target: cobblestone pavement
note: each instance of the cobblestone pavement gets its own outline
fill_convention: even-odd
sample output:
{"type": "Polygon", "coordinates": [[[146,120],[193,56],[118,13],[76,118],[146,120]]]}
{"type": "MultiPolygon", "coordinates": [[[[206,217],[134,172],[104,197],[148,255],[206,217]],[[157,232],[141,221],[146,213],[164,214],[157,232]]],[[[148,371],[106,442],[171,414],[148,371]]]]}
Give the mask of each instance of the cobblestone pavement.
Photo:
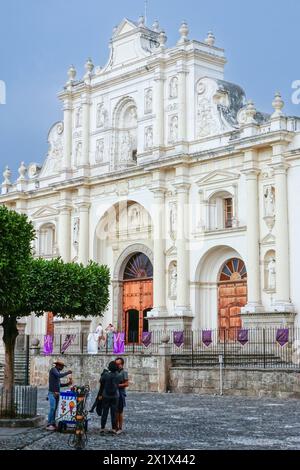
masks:
{"type": "MultiPolygon", "coordinates": [[[[100,421],[96,414],[92,416],[88,435],[89,439],[87,449],[94,450],[130,450],[135,449],[158,450],[233,449],[300,449],[300,403],[296,400],[258,399],[239,397],[223,397],[167,394],[163,395],[131,392],[127,400],[126,417],[126,432],[121,436],[105,435],[99,435],[100,421]]],[[[7,431],[0,428],[0,449],[26,449],[37,450],[68,449],[68,435],[62,435],[57,433],[51,434],[41,430],[7,431]]],[[[46,392],[40,389],[39,394],[39,413],[46,415],[48,404],[45,400],[46,392]]]]}

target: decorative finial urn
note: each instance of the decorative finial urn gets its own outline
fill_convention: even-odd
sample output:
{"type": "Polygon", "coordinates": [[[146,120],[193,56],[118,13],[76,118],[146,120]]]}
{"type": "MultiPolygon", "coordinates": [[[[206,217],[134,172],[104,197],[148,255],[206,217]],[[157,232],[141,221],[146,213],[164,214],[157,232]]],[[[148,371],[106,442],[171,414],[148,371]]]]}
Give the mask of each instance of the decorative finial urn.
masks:
{"type": "Polygon", "coordinates": [[[181,36],[179,42],[178,40],[178,44],[183,44],[187,42],[188,42],[189,29],[188,25],[186,21],[183,21],[181,25],[179,30],[180,36],[181,36]]]}
{"type": "Polygon", "coordinates": [[[166,46],[167,39],[167,35],[166,35],[165,31],[161,31],[159,35],[159,39],[158,37],[159,43],[161,48],[164,49],[166,46]]]}
{"type": "Polygon", "coordinates": [[[88,58],[85,64],[85,69],[87,73],[91,74],[93,71],[94,70],[94,66],[93,62],[91,58],[88,58]]]}
{"type": "Polygon", "coordinates": [[[19,176],[18,181],[24,181],[26,178],[27,171],[27,167],[26,167],[24,162],[21,162],[21,164],[18,170],[19,176]]]}
{"type": "Polygon", "coordinates": [[[153,31],[159,33],[160,31],[160,25],[158,20],[156,19],[153,24],[152,27],[153,31]]]}
{"type": "Polygon", "coordinates": [[[245,114],[246,114],[246,123],[254,123],[255,121],[255,117],[257,113],[254,103],[251,99],[247,102],[245,114]]]}
{"type": "Polygon", "coordinates": [[[285,104],[281,96],[281,93],[279,92],[278,91],[275,95],[275,97],[272,103],[272,107],[274,108],[274,112],[272,116],[272,118],[280,117],[284,115],[283,114],[282,109],[283,109],[285,104]]]}
{"type": "Polygon", "coordinates": [[[4,171],[3,174],[4,179],[3,184],[6,185],[11,185],[11,175],[12,175],[11,171],[8,166],[6,166],[4,171]]]}
{"type": "Polygon", "coordinates": [[[141,15],[138,20],[138,27],[145,27],[145,17],[142,15],[141,15]]]}
{"type": "Polygon", "coordinates": [[[71,65],[68,71],[69,82],[67,83],[71,84],[75,81],[76,75],[77,73],[74,65],[71,65]]]}
{"type": "Polygon", "coordinates": [[[211,47],[213,47],[215,44],[216,39],[213,33],[213,32],[209,31],[211,32],[208,32],[207,38],[205,39],[205,43],[211,47]]]}

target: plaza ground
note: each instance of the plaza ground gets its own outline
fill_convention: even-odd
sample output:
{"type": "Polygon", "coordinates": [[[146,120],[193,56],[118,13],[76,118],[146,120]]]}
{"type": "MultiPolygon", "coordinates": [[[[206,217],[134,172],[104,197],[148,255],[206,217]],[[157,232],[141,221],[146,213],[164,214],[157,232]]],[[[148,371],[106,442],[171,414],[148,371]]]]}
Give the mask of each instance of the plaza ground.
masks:
{"type": "MultiPolygon", "coordinates": [[[[246,398],[165,394],[129,393],[126,414],[126,431],[122,436],[99,435],[100,420],[96,415],[92,415],[89,431],[88,450],[134,450],[138,449],[155,450],[236,449],[290,449],[300,449],[300,404],[298,400],[262,399],[246,398]]],[[[43,430],[8,430],[0,428],[0,449],[17,449],[40,450],[68,449],[68,435],[51,434],[43,430]]],[[[39,390],[39,413],[45,415],[48,409],[48,403],[45,399],[46,390],[39,390]]]]}

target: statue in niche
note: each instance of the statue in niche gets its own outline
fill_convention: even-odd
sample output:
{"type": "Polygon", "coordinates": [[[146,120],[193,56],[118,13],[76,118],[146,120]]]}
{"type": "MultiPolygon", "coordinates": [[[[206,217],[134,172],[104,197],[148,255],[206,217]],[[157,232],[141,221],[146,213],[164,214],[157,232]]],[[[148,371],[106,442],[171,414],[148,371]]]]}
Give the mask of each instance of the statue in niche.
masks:
{"type": "Polygon", "coordinates": [[[104,107],[103,103],[101,103],[97,105],[97,109],[96,124],[98,128],[102,128],[106,127],[108,119],[108,113],[106,109],[104,107]]]}
{"type": "Polygon", "coordinates": [[[122,140],[121,147],[120,161],[125,162],[131,160],[132,156],[132,148],[131,139],[129,133],[125,133],[123,136],[122,140]]]}
{"type": "Polygon", "coordinates": [[[103,161],[104,155],[104,140],[102,139],[100,140],[98,140],[96,146],[96,158],[95,158],[97,162],[99,162],[103,161]]]}
{"type": "Polygon", "coordinates": [[[130,217],[130,222],[131,226],[136,228],[141,226],[141,212],[139,208],[138,207],[134,207],[131,212],[130,217]]]}
{"type": "Polygon", "coordinates": [[[172,203],[170,207],[170,235],[173,240],[177,239],[176,238],[177,228],[177,207],[176,203],[172,203]]]}
{"type": "Polygon", "coordinates": [[[153,131],[152,127],[147,127],[145,131],[145,149],[151,149],[149,148],[153,147],[153,131]]]}
{"type": "Polygon", "coordinates": [[[80,164],[82,153],[82,144],[83,143],[79,142],[76,147],[75,162],[75,164],[76,166],[80,164]]]}
{"type": "Polygon", "coordinates": [[[177,77],[173,77],[170,82],[170,91],[169,95],[171,99],[177,98],[178,96],[178,79],[177,77]]]}
{"type": "Polygon", "coordinates": [[[266,217],[274,217],[275,213],[275,199],[274,188],[271,186],[270,186],[266,188],[265,197],[265,213],[266,217]]]}
{"type": "Polygon", "coordinates": [[[170,142],[177,142],[178,138],[178,116],[174,116],[171,118],[170,125],[170,131],[169,129],[170,135],[170,142]]]}
{"type": "Polygon", "coordinates": [[[153,94],[152,89],[148,89],[146,92],[145,97],[145,113],[150,113],[152,112],[153,94]]]}
{"type": "Polygon", "coordinates": [[[82,126],[82,107],[81,107],[77,109],[76,116],[76,128],[77,128],[82,126]]]}
{"type": "Polygon", "coordinates": [[[79,231],[80,221],[79,217],[76,217],[74,221],[73,228],[73,242],[74,246],[78,246],[79,240],[79,231]]]}
{"type": "Polygon", "coordinates": [[[173,263],[170,269],[169,277],[170,293],[170,298],[171,298],[175,299],[177,296],[177,265],[174,263],[173,263]]]}
{"type": "Polygon", "coordinates": [[[267,268],[268,272],[268,289],[271,290],[275,290],[276,288],[276,262],[274,258],[271,258],[271,259],[268,264],[267,268]]]}

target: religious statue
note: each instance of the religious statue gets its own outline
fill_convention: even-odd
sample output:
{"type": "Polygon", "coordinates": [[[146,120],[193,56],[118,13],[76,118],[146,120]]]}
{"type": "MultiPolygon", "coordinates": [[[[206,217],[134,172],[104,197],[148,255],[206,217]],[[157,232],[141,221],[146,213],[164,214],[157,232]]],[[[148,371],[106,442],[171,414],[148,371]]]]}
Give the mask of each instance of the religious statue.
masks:
{"type": "Polygon", "coordinates": [[[173,116],[170,122],[170,142],[176,142],[178,139],[178,116],[173,116]]]}
{"type": "Polygon", "coordinates": [[[266,217],[274,217],[275,213],[275,200],[274,189],[272,186],[268,186],[265,193],[265,211],[266,217]]]}
{"type": "Polygon", "coordinates": [[[175,299],[177,296],[177,265],[174,263],[173,263],[171,268],[170,269],[170,298],[171,298],[175,299]]]}
{"type": "Polygon", "coordinates": [[[107,111],[104,107],[103,103],[99,103],[97,107],[97,111],[96,124],[98,128],[102,128],[106,126],[107,125],[108,115],[107,111]]]}
{"type": "Polygon", "coordinates": [[[176,238],[177,226],[177,208],[176,203],[172,203],[170,209],[170,235],[173,240],[177,239],[176,238]]]}
{"type": "Polygon", "coordinates": [[[151,127],[147,127],[145,131],[145,149],[150,149],[153,145],[153,128],[151,127]]]}
{"type": "Polygon", "coordinates": [[[268,266],[268,289],[271,290],[275,290],[276,288],[276,262],[274,258],[273,258],[269,261],[268,266]]]}
{"type": "Polygon", "coordinates": [[[104,153],[104,140],[102,139],[100,140],[98,140],[96,146],[96,158],[95,158],[98,163],[99,160],[99,162],[103,161],[104,153]]]}
{"type": "Polygon", "coordinates": [[[145,113],[150,113],[152,112],[153,94],[152,89],[148,89],[146,92],[145,97],[145,113]]]}
{"type": "Polygon", "coordinates": [[[170,82],[170,98],[172,98],[173,99],[178,97],[178,79],[177,77],[173,77],[170,82]]]}
{"type": "Polygon", "coordinates": [[[79,165],[81,160],[82,152],[82,142],[79,142],[76,147],[75,162],[75,166],[79,165]]]}
{"type": "Polygon", "coordinates": [[[121,150],[120,161],[129,161],[131,158],[131,152],[132,152],[130,135],[127,133],[125,133],[122,140],[121,146],[121,150]]]}
{"type": "Polygon", "coordinates": [[[78,245],[79,241],[79,232],[80,220],[78,216],[76,219],[75,217],[73,228],[73,243],[74,245],[78,245]]]}
{"type": "Polygon", "coordinates": [[[81,107],[77,109],[76,116],[76,123],[75,125],[77,128],[82,126],[82,107],[81,107]]]}

